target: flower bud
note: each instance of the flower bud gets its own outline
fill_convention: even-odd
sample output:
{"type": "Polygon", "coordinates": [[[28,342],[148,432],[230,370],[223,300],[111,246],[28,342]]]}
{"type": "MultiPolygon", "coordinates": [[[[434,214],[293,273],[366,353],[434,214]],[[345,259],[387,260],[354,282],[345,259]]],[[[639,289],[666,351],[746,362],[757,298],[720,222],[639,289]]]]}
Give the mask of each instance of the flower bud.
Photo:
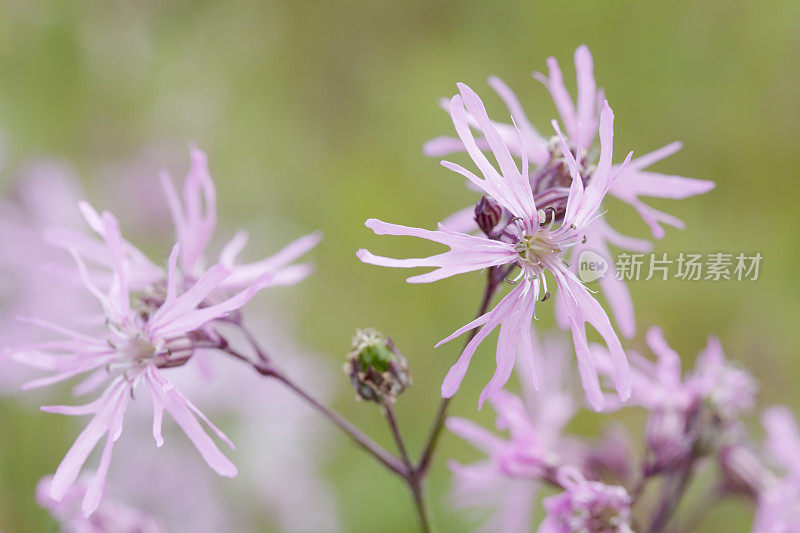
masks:
{"type": "Polygon", "coordinates": [[[373,328],[367,328],[362,330],[358,330],[352,341],[352,348],[343,369],[350,378],[358,399],[382,403],[387,401],[391,402],[412,383],[410,372],[407,362],[396,348],[391,340],[373,328]]]}
{"type": "Polygon", "coordinates": [[[489,197],[483,196],[478,202],[475,207],[475,220],[478,226],[487,236],[491,236],[493,229],[499,222],[503,214],[503,209],[498,203],[489,197]]]}

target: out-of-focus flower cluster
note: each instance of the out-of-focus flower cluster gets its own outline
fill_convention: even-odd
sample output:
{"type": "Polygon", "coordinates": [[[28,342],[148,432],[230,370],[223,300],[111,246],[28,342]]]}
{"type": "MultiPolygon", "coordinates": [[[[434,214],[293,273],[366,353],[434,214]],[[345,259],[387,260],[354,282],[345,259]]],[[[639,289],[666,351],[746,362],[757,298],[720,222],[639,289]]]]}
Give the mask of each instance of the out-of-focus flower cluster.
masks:
{"type": "MultiPolygon", "coordinates": [[[[643,521],[647,515],[640,512],[638,528],[634,504],[644,501],[647,509],[665,501],[644,490],[649,481],[660,478],[667,487],[716,463],[719,475],[713,490],[715,499],[740,494],[750,497],[757,507],[753,532],[794,531],[800,517],[800,453],[800,434],[794,417],[786,407],[770,407],[761,417],[768,436],[761,452],[748,437],[742,417],[754,411],[757,388],[754,378],[739,366],[725,359],[719,340],[713,336],[697,359],[694,370],[682,377],[680,356],[667,344],[659,328],[651,328],[646,337],[656,361],[631,351],[633,374],[631,402],[614,405],[616,409],[644,407],[648,416],[643,438],[644,448],[640,457],[636,451],[639,446],[628,433],[611,425],[602,438],[593,440],[568,434],[564,429],[580,408],[563,367],[565,345],[551,339],[540,348],[548,388],[533,395],[531,384],[523,378],[523,397],[503,391],[490,400],[497,414],[496,429],[508,433],[507,439],[465,419],[450,418],[448,428],[487,455],[487,459],[468,465],[450,463],[454,476],[453,501],[458,507],[490,509],[490,517],[481,530],[521,532],[531,530],[536,496],[544,486],[563,491],[542,501],[546,515],[539,525],[539,532],[552,532],[657,530],[643,521]]],[[[598,360],[609,359],[603,347],[593,344],[598,360]]],[[[677,491],[666,498],[667,503],[676,505],[683,492],[677,491]]]]}
{"type": "MultiPolygon", "coordinates": [[[[257,515],[272,504],[278,521],[286,531],[337,531],[333,502],[317,478],[313,449],[308,449],[307,433],[316,431],[302,407],[272,407],[290,402],[258,380],[247,367],[237,377],[216,359],[245,328],[241,307],[263,288],[298,283],[312,271],[310,265],[293,263],[320,242],[319,232],[301,237],[270,257],[250,264],[236,260],[248,238],[240,231],[224,246],[217,262],[207,264],[207,251],[217,224],[216,193],[203,151],[191,149],[192,162],[180,194],[166,173],[161,174],[165,211],[171,215],[178,239],[163,268],[122,237],[117,220],[110,212],[99,213],[83,200],[80,185],[65,166],[48,160],[31,164],[18,173],[13,198],[0,207],[2,221],[3,321],[5,349],[1,360],[4,391],[8,392],[34,372],[50,374],[24,383],[24,389],[40,388],[84,376],[71,390],[76,397],[102,390],[96,399],[82,406],[45,406],[43,411],[92,417],[54,474],[41,482],[37,498],[68,531],[163,531],[163,523],[182,524],[168,510],[182,507],[179,501],[197,501],[204,492],[219,500],[224,496],[210,481],[180,484],[176,480],[197,478],[179,468],[187,459],[174,452],[161,484],[165,489],[153,502],[146,499],[148,480],[140,476],[140,490],[133,481],[142,471],[142,431],[134,431],[121,447],[135,447],[136,467],[114,479],[111,497],[104,498],[114,444],[122,437],[123,417],[137,430],[149,427],[158,447],[164,443],[161,429],[164,410],[169,413],[215,473],[233,477],[238,471],[202,426],[233,448],[232,442],[183,394],[187,391],[221,417],[275,419],[283,437],[272,439],[253,431],[239,432],[249,464],[266,465],[271,462],[251,455],[281,453],[284,476],[293,480],[275,487],[248,467],[247,482],[257,515]],[[96,470],[81,475],[83,465],[100,440],[105,440],[96,470]],[[148,392],[152,422],[144,424],[142,409],[130,409],[131,404],[141,404],[141,387],[148,392]],[[159,512],[158,516],[136,510],[116,498],[118,493],[159,512]],[[241,393],[235,403],[218,389],[226,382],[241,393]],[[297,505],[304,507],[312,500],[318,512],[297,512],[297,505]],[[304,457],[288,457],[306,449],[304,457]],[[171,372],[178,381],[166,379],[171,372]]],[[[226,505],[210,502],[198,516],[196,531],[212,531],[230,521],[221,517],[226,505]]]]}

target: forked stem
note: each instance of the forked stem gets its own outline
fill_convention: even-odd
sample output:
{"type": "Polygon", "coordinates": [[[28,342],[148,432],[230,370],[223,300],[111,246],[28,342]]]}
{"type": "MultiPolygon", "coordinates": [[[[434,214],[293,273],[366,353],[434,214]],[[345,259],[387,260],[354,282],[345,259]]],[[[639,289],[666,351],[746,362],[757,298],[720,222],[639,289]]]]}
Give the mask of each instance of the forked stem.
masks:
{"type": "Polygon", "coordinates": [[[386,418],[399,451],[402,460],[407,470],[407,474],[405,480],[412,494],[416,511],[418,516],[421,530],[425,533],[431,532],[431,522],[427,505],[425,500],[423,479],[419,474],[418,470],[414,468],[410,458],[396,418],[391,400],[382,403],[382,410],[386,418]]]}
{"type": "MultiPolygon", "coordinates": [[[[428,470],[447,416],[447,413],[451,398],[442,398],[429,433],[428,439],[416,467],[416,471],[424,477],[428,470]]],[[[476,318],[481,316],[487,312],[496,291],[506,274],[500,267],[490,267],[487,272],[487,279],[480,305],[476,314],[476,318]]],[[[464,349],[470,343],[479,330],[476,328],[469,332],[464,344],[464,349]]]]}
{"type": "MultiPolygon", "coordinates": [[[[258,344],[253,336],[243,326],[239,325],[258,357],[256,361],[225,344],[219,348],[228,354],[249,364],[262,376],[273,378],[280,382],[349,436],[354,442],[390,471],[403,479],[411,492],[419,519],[421,532],[428,533],[433,529],[427,505],[425,501],[425,479],[446,419],[450,398],[443,398],[440,403],[420,458],[415,466],[409,455],[392,406],[389,402],[382,403],[381,407],[389,425],[400,454],[400,458],[390,453],[337,412],[320,402],[274,365],[270,357],[258,344]]],[[[508,271],[499,267],[490,267],[487,272],[487,279],[480,305],[476,315],[478,317],[486,313],[497,289],[508,271]]],[[[464,347],[474,338],[478,331],[476,327],[467,336],[464,347]]]]}
{"type": "Polygon", "coordinates": [[[264,351],[260,350],[259,361],[252,361],[246,356],[227,346],[221,349],[229,354],[250,364],[260,375],[276,379],[349,436],[359,446],[370,454],[389,470],[405,479],[408,471],[405,465],[395,456],[387,451],[357,427],[346,419],[339,413],[323,404],[302,388],[288,376],[277,368],[266,356],[264,351]]]}

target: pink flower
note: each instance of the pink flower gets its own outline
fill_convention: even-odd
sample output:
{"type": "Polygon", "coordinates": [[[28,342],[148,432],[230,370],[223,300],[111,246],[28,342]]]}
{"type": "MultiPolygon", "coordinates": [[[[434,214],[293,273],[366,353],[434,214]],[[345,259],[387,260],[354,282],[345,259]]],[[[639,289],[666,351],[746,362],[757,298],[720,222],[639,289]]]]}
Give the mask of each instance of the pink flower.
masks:
{"type": "Polygon", "coordinates": [[[530,366],[534,384],[539,387],[529,330],[537,300],[550,297],[545,274],[549,272],[554,278],[562,297],[575,346],[580,374],[590,404],[597,410],[602,409],[603,398],[592,354],[589,350],[585,328],[587,323],[593,326],[605,340],[614,359],[616,388],[621,398],[628,398],[630,388],[628,364],[620,342],[605,312],[564,261],[568,249],[583,241],[606,193],[620,170],[612,171],[613,113],[606,103],[600,118],[601,155],[592,179],[584,186],[585,180],[555,121],[553,125],[559,137],[572,178],[564,211],[538,208],[528,176],[528,158],[522,158],[522,171],[517,167],[499,131],[489,119],[481,100],[468,86],[459,83],[459,93],[453,97],[449,106],[455,128],[463,145],[482,174],[483,178],[454,163],[442,162],[444,166],[464,176],[476,187],[511,214],[511,220],[494,236],[475,236],[451,230],[442,225],[435,231],[396,225],[370,219],[365,224],[378,234],[413,236],[446,245],[451,250],[428,258],[396,259],[377,256],[363,249],[356,254],[365,263],[399,268],[434,267],[434,271],[408,278],[409,282],[431,282],[458,274],[496,266],[509,270],[519,268],[516,287],[508,293],[494,309],[466,325],[439,343],[447,342],[479,326],[483,326],[447,375],[442,386],[442,395],[450,398],[458,389],[477,346],[500,325],[500,335],[497,348],[497,371],[480,395],[479,405],[504,386],[512,370],[516,351],[523,353],[530,366]],[[483,154],[468,126],[473,119],[497,161],[499,171],[483,154]]]}
{"type": "MultiPolygon", "coordinates": [[[[15,173],[9,199],[0,202],[0,299],[3,303],[0,313],[0,336],[5,344],[19,344],[32,342],[41,339],[41,328],[16,321],[13,317],[35,313],[65,325],[74,325],[75,319],[94,307],[92,299],[74,279],[74,266],[68,254],[47,244],[42,238],[42,230],[54,224],[75,228],[83,222],[74,207],[80,196],[80,186],[71,169],[59,162],[45,159],[30,162],[15,173]],[[68,276],[60,275],[55,265],[70,265],[68,276]]],[[[30,377],[30,370],[0,355],[0,391],[4,394],[18,391],[20,384],[30,377]]]]}
{"type": "Polygon", "coordinates": [[[454,477],[454,486],[451,496],[453,503],[457,508],[466,510],[471,514],[485,510],[490,512],[490,516],[475,530],[481,533],[526,533],[530,532],[536,498],[539,488],[536,482],[526,479],[508,477],[493,464],[486,460],[467,465],[462,465],[452,460],[448,465],[454,477]]]}
{"type": "MultiPolygon", "coordinates": [[[[489,83],[508,108],[514,125],[493,123],[495,130],[512,155],[526,160],[536,170],[529,176],[538,207],[564,205],[571,179],[565,156],[566,151],[558,139],[547,139],[538,132],[526,115],[517,97],[503,81],[496,77],[489,77],[489,83]]],[[[590,152],[598,131],[604,98],[594,79],[592,58],[587,46],[581,46],[574,52],[577,77],[577,102],[573,101],[564,84],[562,73],[555,58],[548,58],[549,76],[533,73],[549,90],[565,127],[566,144],[580,166],[580,175],[591,181],[594,172],[590,152]]],[[[713,182],[651,172],[644,169],[678,151],[682,144],[675,142],[632,161],[627,166],[613,165],[612,170],[619,171],[618,176],[609,186],[609,194],[633,206],[651,228],[654,238],[664,237],[662,222],[683,229],[683,222],[669,214],[661,212],[643,203],[639,196],[680,199],[707,192],[715,186],[713,182]]],[[[630,295],[624,284],[616,279],[614,265],[605,243],[636,252],[649,251],[651,245],[647,241],[621,236],[599,220],[593,224],[604,226],[588,232],[591,242],[587,247],[573,249],[569,257],[578,258],[582,249],[590,249],[606,259],[611,271],[601,280],[601,286],[623,335],[631,338],[635,332],[635,322],[630,295]]],[[[427,155],[437,157],[465,150],[463,140],[450,137],[439,137],[427,142],[423,150],[427,155]]],[[[471,207],[447,218],[444,225],[467,233],[476,230],[471,207]]],[[[490,150],[490,144],[485,136],[475,141],[481,150],[490,150]]],[[[475,117],[470,117],[470,125],[479,130],[475,117]]]]}
{"type": "Polygon", "coordinates": [[[231,441],[164,377],[161,370],[185,364],[200,349],[222,349],[226,344],[211,324],[236,312],[258,292],[266,286],[295,283],[311,272],[307,265],[289,265],[319,241],[317,233],[296,240],[274,256],[250,265],[233,264],[247,237],[239,233],[223,251],[219,263],[207,268],[203,255],[216,226],[215,194],[202,152],[193,149],[193,163],[184,191],[182,206],[166,177],[163,181],[174,216],[179,240],[170,254],[166,270],[154,264],[141,251],[123,238],[116,218],[108,212],[98,213],[86,202],[79,203],[82,215],[100,241],[81,231],[56,227],[46,231],[45,239],[72,254],[77,270],[60,267],[63,279],[76,278],[102,307],[101,315],[81,320],[81,327],[66,327],[35,317],[22,320],[59,334],[63,339],[29,344],[5,351],[13,360],[52,374],[25,384],[25,388],[43,387],[82,375],[87,377],[72,390],[78,396],[106,387],[99,398],[83,406],[43,406],[45,412],[93,416],[57,469],[49,492],[54,500],[61,500],[76,480],[88,456],[102,439],[106,439],[97,470],[88,483],[82,506],[84,516],[90,516],[99,505],[114,443],[122,432],[124,414],[135,390],[143,383],[153,400],[153,435],[159,447],[163,442],[161,428],[164,410],[170,414],[213,470],[224,477],[236,476],[236,468],[218,448],[200,421],[232,448],[231,441]]]}
{"type": "Polygon", "coordinates": [[[684,378],[681,377],[681,356],[668,345],[660,328],[653,327],[648,330],[646,338],[649,347],[657,357],[657,361],[653,363],[631,350],[634,371],[632,401],[652,411],[659,409],[678,409],[685,410],[700,402],[706,402],[713,406],[726,421],[733,422],[742,414],[750,411],[754,408],[757,385],[750,374],[725,359],[719,339],[713,335],[709,337],[706,348],[698,355],[694,371],[684,378]]]}
{"type": "MultiPolygon", "coordinates": [[[[218,533],[222,531],[279,531],[289,533],[337,533],[343,530],[337,515],[334,489],[323,477],[324,466],[337,458],[331,447],[332,427],[285,388],[271,386],[247,365],[233,364],[212,350],[199,350],[186,365],[170,370],[169,380],[211,418],[225,420],[227,434],[236,444],[236,464],[240,466],[234,490],[226,483],[219,483],[213,471],[200,465],[188,439],[177,439],[158,450],[149,444],[152,415],[147,416],[147,409],[130,409],[125,420],[125,434],[115,446],[115,453],[119,458],[137,459],[116,461],[108,475],[114,496],[153,512],[164,521],[167,531],[190,531],[194,533],[218,533]]],[[[312,356],[294,344],[291,324],[283,313],[264,313],[264,305],[247,310],[246,321],[259,325],[251,330],[261,344],[268,342],[275,361],[289,375],[302,376],[304,385],[313,390],[318,399],[330,401],[334,392],[332,380],[339,377],[338,369],[326,359],[312,356]]],[[[233,343],[237,340],[237,327],[225,323],[213,326],[233,343]]]]}
{"type": "Polygon", "coordinates": [[[107,288],[102,290],[92,278],[82,258],[75,250],[71,250],[86,289],[102,304],[103,316],[88,333],[80,333],[42,320],[27,319],[62,335],[64,339],[34,344],[12,350],[12,357],[22,363],[52,372],[50,376],[30,382],[25,388],[46,386],[80,375],[89,376],[75,388],[76,394],[86,394],[107,383],[105,390],[98,399],[81,406],[43,406],[44,411],[69,415],[92,415],[92,419],[77,439],[57,469],[50,490],[52,499],[61,500],[76,480],[91,451],[105,436],[105,441],[98,468],[88,484],[82,507],[85,516],[91,515],[99,505],[114,443],[121,435],[124,413],[137,386],[143,383],[150,393],[154,407],[153,435],[159,447],[162,443],[161,427],[164,409],[168,412],[183,430],[212,469],[222,476],[236,476],[236,467],[220,451],[198,421],[198,417],[220,438],[232,447],[230,441],[187,399],[163,376],[160,369],[183,364],[199,347],[219,347],[219,341],[207,324],[240,308],[257,292],[270,282],[270,274],[262,275],[251,285],[231,297],[208,302],[209,297],[231,273],[224,265],[213,266],[195,281],[187,280],[180,275],[177,266],[180,245],[176,245],[170,255],[165,286],[160,284],[138,293],[131,290],[135,258],[145,257],[122,238],[115,218],[107,211],[99,215],[84,204],[84,213],[93,227],[102,237],[112,276],[107,288]]]}
{"type": "MultiPolygon", "coordinates": [[[[678,462],[686,459],[699,438],[709,445],[723,445],[726,436],[738,430],[741,415],[753,410],[757,388],[753,378],[744,370],[726,361],[718,337],[709,337],[707,346],[698,356],[694,371],[682,377],[680,355],[668,345],[660,328],[652,327],[647,331],[647,344],[657,357],[654,363],[633,350],[629,350],[632,366],[632,403],[650,411],[645,434],[651,455],[651,470],[658,471],[672,467],[678,462]]],[[[598,346],[592,346],[602,372],[612,372],[613,368],[607,350],[598,346]]]]}
{"type": "Polygon", "coordinates": [[[483,530],[490,531],[530,532],[537,493],[542,484],[560,487],[566,491],[558,496],[542,500],[549,515],[542,523],[540,531],[573,531],[558,528],[567,524],[577,531],[607,531],[590,527],[607,524],[591,520],[603,517],[620,526],[628,523],[630,499],[624,489],[586,480],[612,477],[620,482],[631,479],[630,463],[632,455],[626,434],[610,430],[603,438],[593,442],[566,434],[565,430],[580,407],[573,396],[569,380],[569,368],[564,357],[565,346],[553,337],[542,348],[542,390],[534,394],[532,383],[522,378],[523,398],[517,397],[505,391],[498,392],[489,400],[497,412],[496,429],[508,432],[508,438],[504,438],[464,419],[451,417],[446,422],[448,428],[487,455],[487,459],[468,465],[450,464],[455,479],[454,500],[459,507],[479,508],[488,507],[494,511],[483,530]]]}
{"type": "Polygon", "coordinates": [[[520,373],[524,394],[522,398],[501,390],[489,399],[497,414],[495,425],[498,430],[508,433],[508,439],[489,431],[469,420],[456,417],[449,417],[446,423],[448,429],[487,455],[486,459],[467,465],[452,461],[448,464],[454,476],[453,502],[458,508],[477,509],[488,509],[493,512],[480,531],[527,532],[531,530],[535,500],[543,481],[553,481],[558,467],[565,464],[582,463],[588,451],[585,444],[562,433],[575,414],[578,406],[568,384],[569,366],[565,357],[566,347],[556,339],[547,339],[542,349],[537,348],[542,354],[542,389],[536,394],[526,372],[520,373]]]}
{"type": "MultiPolygon", "coordinates": [[[[191,148],[192,162],[184,182],[181,200],[168,173],[162,170],[160,178],[171,212],[181,250],[180,267],[185,276],[198,278],[205,268],[205,255],[217,224],[216,199],[216,190],[209,174],[206,154],[196,148],[191,148]]],[[[290,243],[274,255],[253,263],[237,264],[236,259],[247,243],[248,237],[247,232],[239,231],[222,250],[219,261],[231,271],[229,276],[221,283],[221,287],[230,290],[239,290],[254,282],[258,277],[266,273],[271,273],[270,286],[297,284],[314,270],[310,264],[290,264],[319,244],[322,237],[321,232],[313,232],[290,243]]]]}
{"type": "Polygon", "coordinates": [[[105,498],[102,504],[93,515],[87,517],[82,514],[80,508],[80,501],[84,496],[91,482],[88,476],[81,477],[69,490],[61,500],[56,500],[51,497],[51,490],[52,478],[48,475],[37,484],[36,497],[38,503],[49,511],[54,519],[59,523],[61,531],[73,533],[163,533],[167,530],[161,521],[148,513],[132,507],[114,499],[105,498]]]}
{"type": "Polygon", "coordinates": [[[558,477],[559,483],[565,488],[564,492],[544,499],[542,503],[548,515],[538,529],[538,533],[632,533],[631,522],[631,498],[623,487],[607,485],[599,482],[586,480],[578,470],[573,468],[564,468],[559,471],[558,477]]]}
{"type": "Polygon", "coordinates": [[[753,533],[790,533],[800,531],[800,477],[800,434],[795,417],[786,407],[774,406],[765,410],[762,416],[762,423],[766,431],[766,451],[782,473],[778,477],[766,476],[762,488],[757,496],[757,506],[753,529],[753,533]]]}

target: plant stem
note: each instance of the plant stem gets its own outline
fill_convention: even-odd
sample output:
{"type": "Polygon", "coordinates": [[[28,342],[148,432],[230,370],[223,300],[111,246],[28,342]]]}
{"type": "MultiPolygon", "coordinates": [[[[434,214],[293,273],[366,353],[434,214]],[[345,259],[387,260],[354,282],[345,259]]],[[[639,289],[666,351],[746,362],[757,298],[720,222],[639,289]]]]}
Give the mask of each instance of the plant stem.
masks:
{"type": "Polygon", "coordinates": [[[721,501],[723,497],[723,493],[721,489],[716,487],[705,496],[695,508],[691,515],[681,525],[680,531],[695,531],[715,505],[721,501]]]}
{"type": "MultiPolygon", "coordinates": [[[[447,416],[447,412],[451,398],[443,398],[440,403],[426,443],[417,466],[416,471],[423,477],[428,470],[447,416]]],[[[487,272],[487,279],[480,305],[476,314],[476,318],[481,316],[487,312],[493,296],[506,274],[498,267],[490,267],[487,272]]],[[[473,339],[479,330],[476,328],[469,332],[465,342],[464,347],[473,339]]]]}
{"type": "Polygon", "coordinates": [[[388,401],[382,404],[382,409],[388,422],[402,459],[407,470],[407,475],[405,479],[413,497],[420,524],[421,531],[428,533],[431,531],[431,521],[425,500],[422,479],[410,460],[402,434],[399,428],[391,401],[388,401]]]}
{"type": "Polygon", "coordinates": [[[382,403],[381,407],[389,425],[393,436],[399,450],[401,459],[405,463],[407,468],[411,471],[411,463],[401,432],[399,428],[391,401],[391,400],[382,403]]]}
{"type": "MultiPolygon", "coordinates": [[[[431,522],[424,495],[424,481],[446,419],[450,398],[443,398],[440,403],[426,443],[416,467],[411,460],[396,419],[392,405],[386,403],[382,404],[382,409],[387,420],[400,453],[400,459],[387,451],[337,412],[326,406],[313,397],[274,365],[268,355],[259,345],[247,329],[239,325],[258,357],[258,361],[254,361],[226,344],[219,349],[251,365],[260,375],[276,379],[347,434],[358,445],[379,461],[383,466],[403,479],[411,491],[419,518],[421,531],[428,533],[432,530],[431,522]]],[[[485,314],[499,285],[511,269],[504,269],[500,267],[490,267],[487,272],[487,278],[479,308],[475,317],[485,314]]],[[[473,339],[479,330],[475,327],[467,336],[464,347],[473,339]]]]}
{"type": "Polygon", "coordinates": [[[655,513],[648,531],[651,533],[658,533],[663,531],[677,507],[692,477],[694,466],[694,459],[688,461],[682,469],[665,481],[664,490],[662,494],[662,501],[655,513]]]}
{"type": "Polygon", "coordinates": [[[271,366],[267,367],[257,364],[253,364],[257,371],[262,375],[275,378],[295,393],[334,424],[350,436],[353,441],[363,449],[372,455],[382,464],[391,471],[404,478],[407,476],[407,469],[396,457],[387,451],[354,425],[337,412],[321,403],[303,389],[287,376],[280,371],[271,366]]]}
{"type": "Polygon", "coordinates": [[[220,346],[219,349],[230,355],[251,365],[260,375],[273,378],[280,382],[328,419],[332,423],[349,435],[354,442],[374,457],[389,470],[405,479],[408,474],[408,468],[396,457],[387,451],[354,425],[337,412],[323,404],[303,389],[288,376],[274,366],[265,352],[258,345],[253,337],[248,334],[248,339],[257,353],[259,361],[254,361],[227,345],[220,346]]]}

